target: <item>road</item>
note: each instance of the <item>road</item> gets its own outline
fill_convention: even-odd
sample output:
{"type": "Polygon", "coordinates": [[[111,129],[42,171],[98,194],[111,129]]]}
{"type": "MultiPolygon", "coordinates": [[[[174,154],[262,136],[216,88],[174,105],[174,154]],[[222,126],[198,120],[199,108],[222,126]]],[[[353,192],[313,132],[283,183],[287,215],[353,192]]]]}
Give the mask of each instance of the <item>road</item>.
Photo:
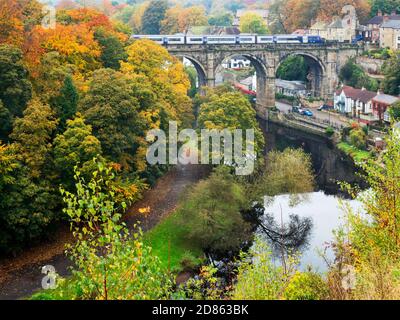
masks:
{"type": "MultiPolygon", "coordinates": [[[[345,126],[349,124],[349,120],[342,119],[344,118],[343,117],[333,113],[330,113],[322,111],[318,111],[317,108],[309,108],[313,113],[315,118],[319,121],[321,121],[332,124],[334,126],[339,128],[343,126],[345,126]]],[[[276,105],[279,110],[284,113],[289,113],[292,109],[292,105],[276,101],[276,105]]]]}

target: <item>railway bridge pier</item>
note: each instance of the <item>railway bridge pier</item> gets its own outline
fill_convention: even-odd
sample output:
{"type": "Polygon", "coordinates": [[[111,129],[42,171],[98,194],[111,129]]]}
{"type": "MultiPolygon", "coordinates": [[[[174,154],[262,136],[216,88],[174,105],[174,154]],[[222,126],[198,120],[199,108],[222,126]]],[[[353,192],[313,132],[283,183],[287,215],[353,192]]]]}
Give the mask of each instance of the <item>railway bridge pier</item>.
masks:
{"type": "Polygon", "coordinates": [[[362,47],[354,44],[344,43],[309,44],[251,44],[229,45],[211,45],[207,44],[199,45],[167,45],[166,48],[174,56],[185,58],[192,62],[197,71],[200,85],[214,87],[217,69],[225,61],[236,56],[243,56],[250,60],[256,70],[257,76],[257,112],[260,117],[265,119],[267,113],[267,109],[275,106],[275,82],[277,70],[282,62],[287,58],[294,55],[303,56],[309,67],[308,84],[308,89],[316,96],[325,99],[330,98],[337,87],[339,83],[339,72],[341,67],[345,64],[348,59],[359,55],[362,51],[362,47]]]}

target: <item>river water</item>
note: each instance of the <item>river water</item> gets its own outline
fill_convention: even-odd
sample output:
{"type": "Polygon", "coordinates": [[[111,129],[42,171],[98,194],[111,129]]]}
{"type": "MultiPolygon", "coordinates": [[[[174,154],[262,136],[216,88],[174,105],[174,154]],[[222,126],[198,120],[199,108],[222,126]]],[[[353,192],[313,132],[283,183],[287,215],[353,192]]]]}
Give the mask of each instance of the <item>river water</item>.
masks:
{"type": "Polygon", "coordinates": [[[334,240],[333,230],[334,230],[344,223],[343,219],[345,214],[342,206],[347,202],[352,209],[358,212],[361,208],[361,204],[355,200],[348,200],[335,196],[326,194],[322,191],[306,194],[304,198],[298,205],[290,206],[290,199],[288,195],[276,196],[266,209],[266,213],[274,217],[275,220],[285,224],[289,222],[289,215],[296,215],[302,218],[310,218],[312,223],[311,231],[308,235],[308,244],[301,253],[300,260],[300,269],[305,270],[310,266],[316,271],[323,272],[327,270],[327,265],[321,254],[324,250],[324,255],[328,260],[332,261],[334,257],[332,250],[326,245],[334,240]]]}
{"type": "Polygon", "coordinates": [[[309,218],[312,223],[308,237],[308,246],[303,247],[300,259],[300,268],[304,270],[310,265],[317,271],[322,272],[327,271],[327,265],[321,254],[326,248],[324,256],[330,260],[334,259],[333,252],[325,245],[334,239],[333,231],[343,224],[344,213],[343,204],[348,203],[355,211],[361,211],[361,204],[356,200],[351,200],[342,193],[337,181],[343,181],[353,184],[357,184],[365,188],[363,181],[358,175],[358,169],[350,159],[342,154],[335,146],[324,138],[314,136],[293,130],[286,130],[278,126],[271,125],[263,126],[267,143],[267,152],[274,150],[283,150],[288,147],[301,148],[311,156],[316,179],[316,185],[315,192],[306,195],[305,199],[295,206],[291,206],[289,195],[283,195],[275,197],[272,203],[265,204],[266,214],[272,217],[279,223],[288,223],[290,215],[296,215],[300,218],[309,218]]]}

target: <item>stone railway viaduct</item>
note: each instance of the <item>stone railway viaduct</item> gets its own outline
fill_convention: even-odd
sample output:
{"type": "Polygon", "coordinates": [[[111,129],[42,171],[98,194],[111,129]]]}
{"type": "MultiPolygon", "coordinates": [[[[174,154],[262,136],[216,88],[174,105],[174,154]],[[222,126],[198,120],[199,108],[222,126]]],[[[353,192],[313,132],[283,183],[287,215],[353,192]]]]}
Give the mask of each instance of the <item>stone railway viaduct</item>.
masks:
{"type": "Polygon", "coordinates": [[[303,56],[309,67],[309,88],[315,95],[325,99],[332,98],[332,94],[339,84],[339,71],[349,58],[359,55],[364,49],[357,45],[346,43],[328,43],[326,44],[253,44],[231,45],[169,45],[166,47],[169,52],[176,57],[185,58],[192,62],[197,71],[200,85],[205,86],[214,87],[217,69],[221,67],[222,63],[227,60],[236,56],[243,56],[250,60],[257,73],[257,113],[261,118],[265,118],[267,113],[268,108],[275,106],[275,83],[276,73],[279,66],[284,60],[290,56],[297,55],[303,56]]]}

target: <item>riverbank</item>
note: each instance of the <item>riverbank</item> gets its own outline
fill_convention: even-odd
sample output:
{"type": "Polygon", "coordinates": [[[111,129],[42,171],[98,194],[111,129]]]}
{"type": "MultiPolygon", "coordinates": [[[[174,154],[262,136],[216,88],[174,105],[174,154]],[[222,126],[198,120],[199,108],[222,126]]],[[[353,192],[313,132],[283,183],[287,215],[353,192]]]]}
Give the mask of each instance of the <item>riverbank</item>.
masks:
{"type": "MultiPolygon", "coordinates": [[[[11,300],[20,299],[31,295],[36,291],[41,289],[41,280],[43,276],[41,272],[41,267],[45,265],[53,265],[60,276],[65,277],[70,275],[69,268],[71,264],[70,260],[64,255],[65,244],[70,243],[73,239],[68,226],[64,226],[54,235],[53,240],[36,246],[26,250],[16,257],[4,259],[0,260],[0,300],[11,300]]],[[[190,186],[208,175],[209,171],[207,166],[193,165],[191,166],[178,166],[174,168],[161,178],[153,188],[145,193],[142,200],[139,201],[130,208],[125,218],[125,221],[131,230],[139,220],[141,228],[145,231],[149,230],[174,211],[177,205],[181,194],[190,186]],[[145,216],[139,213],[139,208],[149,208],[149,214],[145,216]]]]}

